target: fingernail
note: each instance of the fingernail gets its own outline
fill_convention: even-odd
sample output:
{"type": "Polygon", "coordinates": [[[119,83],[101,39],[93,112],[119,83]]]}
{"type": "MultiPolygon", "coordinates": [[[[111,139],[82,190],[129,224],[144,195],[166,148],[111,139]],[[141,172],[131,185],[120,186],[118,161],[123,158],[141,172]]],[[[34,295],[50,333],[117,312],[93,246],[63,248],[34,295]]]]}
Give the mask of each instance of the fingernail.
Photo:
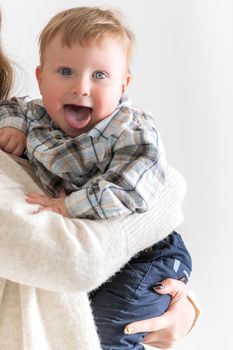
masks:
{"type": "Polygon", "coordinates": [[[153,289],[158,290],[160,290],[164,288],[164,285],[161,283],[157,283],[153,288],[153,289]]]}
{"type": "Polygon", "coordinates": [[[181,280],[179,281],[185,282],[186,278],[185,280],[185,277],[182,277],[178,279],[181,280]]]}
{"type": "Polygon", "coordinates": [[[126,326],[124,330],[124,334],[132,334],[134,331],[134,327],[130,326],[126,326]]]}

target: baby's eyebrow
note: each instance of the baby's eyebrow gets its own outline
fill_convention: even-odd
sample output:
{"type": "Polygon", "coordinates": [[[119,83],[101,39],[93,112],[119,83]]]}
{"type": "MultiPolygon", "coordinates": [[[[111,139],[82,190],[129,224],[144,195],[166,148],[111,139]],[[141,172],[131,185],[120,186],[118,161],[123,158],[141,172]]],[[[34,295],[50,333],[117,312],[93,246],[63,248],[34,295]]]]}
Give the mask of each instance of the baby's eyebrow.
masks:
{"type": "Polygon", "coordinates": [[[111,67],[110,65],[96,65],[97,68],[101,70],[108,69],[112,68],[111,67]]]}

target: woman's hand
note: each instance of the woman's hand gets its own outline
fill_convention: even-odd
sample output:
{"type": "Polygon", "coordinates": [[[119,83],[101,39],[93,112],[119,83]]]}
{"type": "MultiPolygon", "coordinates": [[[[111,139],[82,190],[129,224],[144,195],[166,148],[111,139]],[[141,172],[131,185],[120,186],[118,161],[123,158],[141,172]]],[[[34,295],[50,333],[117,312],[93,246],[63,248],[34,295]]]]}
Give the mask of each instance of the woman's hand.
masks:
{"type": "Polygon", "coordinates": [[[125,332],[128,333],[149,332],[145,337],[143,343],[155,347],[162,349],[166,349],[172,347],[176,341],[185,336],[186,336],[192,327],[196,318],[195,310],[193,305],[187,297],[187,290],[186,286],[183,282],[171,279],[166,279],[156,286],[155,287],[156,292],[163,294],[170,294],[172,298],[168,310],[163,315],[142,321],[133,322],[126,327],[125,332]]]}

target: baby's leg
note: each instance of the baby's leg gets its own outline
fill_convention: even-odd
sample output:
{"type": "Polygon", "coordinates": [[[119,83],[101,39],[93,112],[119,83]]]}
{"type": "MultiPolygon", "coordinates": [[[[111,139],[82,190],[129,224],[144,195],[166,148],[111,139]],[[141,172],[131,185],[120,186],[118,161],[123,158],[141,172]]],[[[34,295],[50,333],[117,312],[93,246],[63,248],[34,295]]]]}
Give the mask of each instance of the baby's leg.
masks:
{"type": "Polygon", "coordinates": [[[179,234],[174,232],[165,239],[155,245],[149,250],[141,252],[138,256],[133,258],[128,264],[109,281],[91,294],[91,305],[93,310],[95,321],[103,350],[126,350],[130,349],[139,350],[144,349],[143,345],[139,342],[143,340],[144,334],[125,335],[123,331],[126,325],[134,321],[148,318],[160,315],[166,311],[171,298],[167,295],[161,295],[154,292],[153,287],[155,284],[166,278],[182,278],[187,282],[191,269],[191,259],[185,247],[179,234]]]}

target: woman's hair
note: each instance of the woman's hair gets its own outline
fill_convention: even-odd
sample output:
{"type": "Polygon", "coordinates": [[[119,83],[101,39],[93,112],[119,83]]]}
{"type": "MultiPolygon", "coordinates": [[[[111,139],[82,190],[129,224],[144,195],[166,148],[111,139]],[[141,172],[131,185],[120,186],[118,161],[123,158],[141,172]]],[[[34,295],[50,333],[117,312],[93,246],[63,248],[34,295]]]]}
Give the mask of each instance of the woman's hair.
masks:
{"type": "MultiPolygon", "coordinates": [[[[1,101],[8,98],[12,86],[13,80],[13,71],[10,63],[3,51],[1,41],[0,43],[0,101],[1,101]]],[[[0,31],[1,29],[1,11],[0,13],[0,31]]]]}
{"type": "Polygon", "coordinates": [[[118,38],[121,45],[126,49],[128,68],[134,51],[134,35],[123,22],[122,16],[118,11],[106,10],[96,7],[78,7],[66,10],[59,13],[53,17],[51,19],[42,31],[39,38],[40,52],[40,61],[42,66],[44,62],[44,55],[47,45],[53,40],[55,36],[60,35],[61,39],[62,45],[70,47],[77,41],[80,45],[84,45],[94,41],[98,44],[106,35],[118,38]]]}

